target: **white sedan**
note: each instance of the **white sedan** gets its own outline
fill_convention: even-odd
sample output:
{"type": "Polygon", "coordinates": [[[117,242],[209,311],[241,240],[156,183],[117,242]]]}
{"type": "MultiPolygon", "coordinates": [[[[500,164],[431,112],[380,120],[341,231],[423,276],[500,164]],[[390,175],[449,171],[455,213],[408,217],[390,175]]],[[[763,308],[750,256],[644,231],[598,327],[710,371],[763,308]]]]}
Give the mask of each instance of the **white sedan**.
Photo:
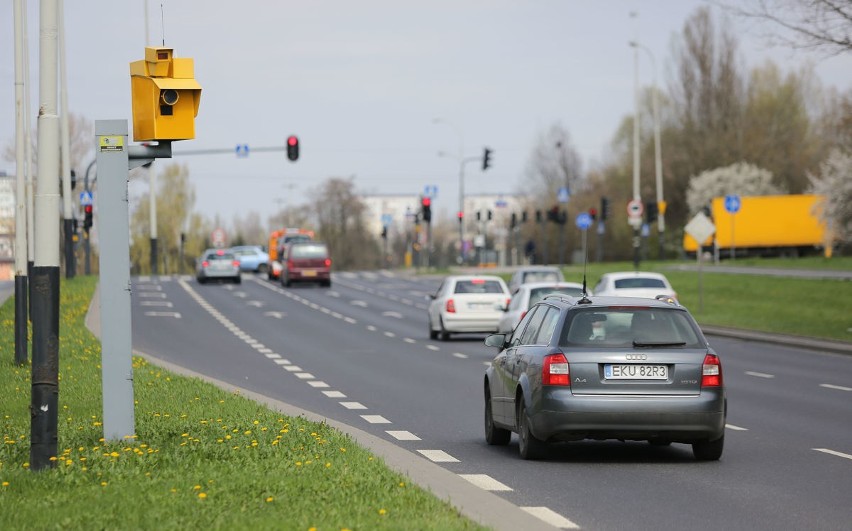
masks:
{"type": "MultiPolygon", "coordinates": [[[[583,288],[582,284],[571,282],[534,282],[520,285],[518,289],[513,295],[510,303],[504,307],[504,312],[498,324],[498,333],[511,333],[530,308],[546,296],[552,294],[560,294],[575,297],[582,296],[583,288]]],[[[591,295],[591,291],[586,294],[591,295]]]]}
{"type": "Polygon", "coordinates": [[[593,290],[594,294],[598,296],[616,296],[650,298],[655,298],[661,294],[676,299],[677,294],[665,276],[658,273],[633,271],[635,272],[616,272],[603,274],[593,290]]]}
{"type": "Polygon", "coordinates": [[[511,299],[506,283],[499,276],[485,275],[456,275],[446,277],[435,294],[428,296],[431,300],[428,310],[429,332],[430,339],[448,340],[451,333],[493,333],[497,331],[498,323],[503,314],[502,309],[511,299]]]}

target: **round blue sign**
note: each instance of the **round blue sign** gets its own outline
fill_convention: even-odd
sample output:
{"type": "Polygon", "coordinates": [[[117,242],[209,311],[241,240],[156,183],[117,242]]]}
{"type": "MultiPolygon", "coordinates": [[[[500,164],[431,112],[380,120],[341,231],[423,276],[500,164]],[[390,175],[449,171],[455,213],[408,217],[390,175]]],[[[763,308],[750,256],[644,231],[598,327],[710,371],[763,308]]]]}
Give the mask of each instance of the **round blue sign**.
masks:
{"type": "Polygon", "coordinates": [[[741,204],[740,196],[732,194],[725,196],[724,203],[725,208],[728,213],[735,214],[740,210],[741,204]]]}
{"type": "Polygon", "coordinates": [[[591,226],[592,222],[591,216],[585,212],[581,212],[576,218],[575,222],[577,227],[583,230],[587,229],[591,226]]]}

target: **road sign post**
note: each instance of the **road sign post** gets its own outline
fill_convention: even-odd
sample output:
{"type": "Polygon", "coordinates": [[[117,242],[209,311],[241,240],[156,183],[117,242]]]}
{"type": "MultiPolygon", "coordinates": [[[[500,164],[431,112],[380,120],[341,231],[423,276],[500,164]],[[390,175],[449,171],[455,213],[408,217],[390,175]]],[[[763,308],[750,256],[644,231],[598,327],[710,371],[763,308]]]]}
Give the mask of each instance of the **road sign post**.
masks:
{"type": "Polygon", "coordinates": [[[703,284],[702,261],[702,243],[715,232],[715,226],[712,222],[703,212],[699,212],[684,228],[685,232],[692,237],[698,242],[696,254],[698,263],[699,295],[699,312],[703,312],[703,284]]]}
{"type": "Polygon", "coordinates": [[[725,195],[724,205],[726,210],[731,216],[731,260],[733,261],[735,258],[735,214],[738,213],[741,207],[741,199],[739,195],[733,194],[725,195]]]}

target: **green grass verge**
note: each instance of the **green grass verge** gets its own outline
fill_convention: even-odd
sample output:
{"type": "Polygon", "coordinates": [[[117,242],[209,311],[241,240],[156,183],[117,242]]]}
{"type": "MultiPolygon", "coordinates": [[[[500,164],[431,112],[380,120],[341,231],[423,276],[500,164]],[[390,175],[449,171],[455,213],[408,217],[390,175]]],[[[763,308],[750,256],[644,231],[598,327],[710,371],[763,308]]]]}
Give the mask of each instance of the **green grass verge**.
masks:
{"type": "MultiPolygon", "coordinates": [[[[805,279],[743,274],[714,273],[711,266],[704,267],[701,275],[696,271],[673,271],[674,262],[642,262],[639,270],[661,272],[668,278],[677,292],[680,302],[690,310],[701,325],[711,325],[845,341],[852,341],[852,282],[840,280],[805,279]]],[[[812,269],[852,269],[852,257],[826,259],[819,258],[792,260],[755,260],[751,262],[736,260],[735,265],[780,268],[812,269]],[[848,267],[837,267],[844,262],[848,267]]],[[[633,262],[589,264],[587,272],[588,286],[592,289],[602,273],[633,270],[633,262]]],[[[582,281],[583,266],[565,267],[566,280],[582,281]]]]}
{"type": "Polygon", "coordinates": [[[198,380],[175,375],[134,356],[135,422],[137,433],[133,441],[110,443],[103,441],[100,357],[100,343],[82,323],[96,284],[96,277],[77,277],[61,285],[59,431],[58,454],[55,469],[29,471],[31,368],[14,366],[14,302],[11,298],[0,309],[0,430],[4,439],[0,454],[0,519],[3,529],[317,529],[481,529],[450,505],[415,485],[342,433],[320,423],[284,416],[252,401],[198,380]]]}

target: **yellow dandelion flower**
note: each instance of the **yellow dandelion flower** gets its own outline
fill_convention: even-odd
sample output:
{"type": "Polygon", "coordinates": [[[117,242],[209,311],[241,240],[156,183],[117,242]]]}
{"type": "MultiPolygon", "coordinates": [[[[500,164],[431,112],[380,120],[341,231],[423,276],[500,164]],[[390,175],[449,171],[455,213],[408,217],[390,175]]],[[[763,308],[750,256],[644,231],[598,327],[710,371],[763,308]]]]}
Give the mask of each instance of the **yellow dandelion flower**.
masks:
{"type": "Polygon", "coordinates": [[[84,462],[88,459],[84,456],[79,458],[80,461],[84,462]]]}
{"type": "Polygon", "coordinates": [[[331,468],[332,464],[329,462],[328,461],[325,465],[326,468],[331,468]]]}
{"type": "Polygon", "coordinates": [[[57,457],[56,456],[52,456],[48,459],[51,461],[52,461],[52,462],[57,460],[57,457]]]}
{"type": "Polygon", "coordinates": [[[399,487],[403,487],[403,488],[407,485],[403,482],[400,482],[399,485],[399,487]]]}
{"type": "Polygon", "coordinates": [[[176,493],[177,491],[177,489],[173,488],[171,488],[170,491],[172,493],[176,493]]]}
{"type": "Polygon", "coordinates": [[[69,459],[65,461],[65,463],[68,467],[69,466],[73,464],[73,461],[69,459]]]}
{"type": "Polygon", "coordinates": [[[188,433],[185,433],[181,434],[181,437],[188,437],[189,434],[188,433]]]}
{"type": "Polygon", "coordinates": [[[346,448],[342,448],[341,446],[340,450],[341,452],[345,452],[347,451],[346,448]]]}
{"type": "Polygon", "coordinates": [[[84,467],[86,466],[82,467],[82,471],[84,471],[84,472],[88,470],[88,467],[84,467]]]}
{"type": "Polygon", "coordinates": [[[276,439],[277,440],[273,440],[271,444],[274,445],[272,446],[278,445],[279,441],[276,439]]]}
{"type": "Polygon", "coordinates": [[[254,420],[253,423],[254,425],[258,425],[259,423],[259,421],[258,420],[254,420]]]}
{"type": "Polygon", "coordinates": [[[109,484],[105,481],[102,481],[101,484],[102,487],[104,487],[108,485],[109,484]]]}
{"type": "Polygon", "coordinates": [[[379,515],[383,515],[387,514],[387,510],[383,508],[378,511],[379,515]]]}
{"type": "Polygon", "coordinates": [[[228,435],[225,436],[226,441],[227,440],[229,440],[233,437],[232,436],[228,434],[228,435]]]}
{"type": "Polygon", "coordinates": [[[121,455],[117,452],[114,451],[109,454],[112,457],[118,457],[121,455]]]}
{"type": "Polygon", "coordinates": [[[252,431],[251,430],[247,430],[243,433],[246,435],[248,435],[252,434],[252,431]]]}
{"type": "Polygon", "coordinates": [[[267,497],[265,501],[268,503],[274,501],[274,498],[272,496],[268,496],[270,497],[267,497]]]}
{"type": "Polygon", "coordinates": [[[202,487],[200,485],[196,485],[192,488],[195,490],[200,490],[202,487]]]}
{"type": "Polygon", "coordinates": [[[207,495],[206,493],[202,492],[201,491],[198,495],[199,498],[202,499],[206,499],[207,495]]]}
{"type": "MultiPolygon", "coordinates": [[[[2,484],[3,487],[7,487],[11,484],[7,481],[3,481],[2,484]]],[[[271,501],[271,498],[267,500],[270,501],[271,501]]]]}
{"type": "Polygon", "coordinates": [[[302,466],[302,462],[300,461],[298,461],[294,464],[299,467],[302,466]]]}

